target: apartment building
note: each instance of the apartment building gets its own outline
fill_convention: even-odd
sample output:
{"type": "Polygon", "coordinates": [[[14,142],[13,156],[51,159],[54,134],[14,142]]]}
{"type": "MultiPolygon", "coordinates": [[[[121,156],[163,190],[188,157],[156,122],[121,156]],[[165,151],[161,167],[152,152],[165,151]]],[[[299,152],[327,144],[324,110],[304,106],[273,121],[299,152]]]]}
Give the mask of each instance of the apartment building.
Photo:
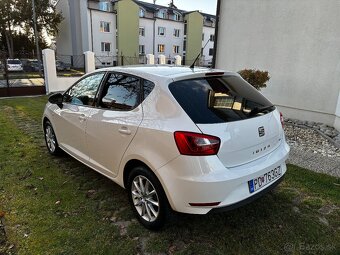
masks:
{"type": "Polygon", "coordinates": [[[154,54],[156,58],[161,54],[166,56],[169,63],[173,61],[174,56],[179,55],[183,57],[184,63],[190,65],[202,50],[202,55],[200,60],[202,65],[211,65],[213,50],[215,27],[215,16],[195,11],[190,12],[178,9],[170,0],[169,6],[165,6],[132,0],[107,1],[97,0],[60,0],[56,2],[56,9],[62,12],[64,19],[60,25],[60,32],[56,38],[57,56],[80,56],[86,51],[92,51],[96,54],[96,66],[109,66],[119,64],[135,64],[140,62],[146,54],[154,54]]]}
{"type": "Polygon", "coordinates": [[[286,117],[307,121],[322,122],[340,130],[340,88],[339,84],[340,76],[340,32],[339,28],[340,18],[340,0],[293,0],[289,1],[275,0],[268,1],[258,0],[219,0],[218,4],[220,8],[218,36],[216,52],[216,67],[233,71],[238,71],[246,68],[253,69],[267,70],[270,74],[271,78],[266,87],[260,91],[275,104],[283,114],[286,117]]]}

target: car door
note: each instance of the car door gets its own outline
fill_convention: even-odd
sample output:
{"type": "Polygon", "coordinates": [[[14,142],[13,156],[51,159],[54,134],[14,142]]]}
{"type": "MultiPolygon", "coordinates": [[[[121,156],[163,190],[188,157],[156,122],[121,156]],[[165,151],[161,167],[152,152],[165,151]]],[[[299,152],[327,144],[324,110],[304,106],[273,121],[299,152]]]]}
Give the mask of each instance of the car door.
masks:
{"type": "Polygon", "coordinates": [[[86,141],[90,155],[90,165],[107,175],[113,177],[117,175],[120,162],[124,153],[135,135],[143,117],[142,108],[140,104],[140,78],[134,76],[113,72],[108,74],[107,78],[102,87],[102,91],[98,100],[97,108],[92,110],[87,122],[86,133],[86,141]]]}
{"type": "Polygon", "coordinates": [[[105,74],[104,72],[89,75],[79,81],[64,93],[63,106],[55,111],[54,123],[59,145],[69,153],[83,161],[89,161],[88,153],[86,149],[85,136],[85,130],[87,118],[89,116],[94,105],[96,95],[100,84],[105,74]]]}

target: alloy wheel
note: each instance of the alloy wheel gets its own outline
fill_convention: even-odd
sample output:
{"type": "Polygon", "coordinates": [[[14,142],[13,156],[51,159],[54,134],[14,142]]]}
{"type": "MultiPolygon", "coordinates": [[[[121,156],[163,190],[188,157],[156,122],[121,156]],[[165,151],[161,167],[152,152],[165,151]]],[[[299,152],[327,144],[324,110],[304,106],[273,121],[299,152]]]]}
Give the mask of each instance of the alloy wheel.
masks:
{"type": "Polygon", "coordinates": [[[151,182],[145,177],[141,175],[137,175],[133,180],[131,187],[132,199],[134,206],[140,217],[142,217],[145,221],[152,222],[156,220],[159,214],[160,207],[159,204],[159,199],[156,190],[151,182]]]}
{"type": "Polygon", "coordinates": [[[52,128],[50,125],[47,125],[45,129],[45,135],[46,143],[48,147],[49,151],[53,153],[56,149],[56,140],[53,129],[52,128]]]}

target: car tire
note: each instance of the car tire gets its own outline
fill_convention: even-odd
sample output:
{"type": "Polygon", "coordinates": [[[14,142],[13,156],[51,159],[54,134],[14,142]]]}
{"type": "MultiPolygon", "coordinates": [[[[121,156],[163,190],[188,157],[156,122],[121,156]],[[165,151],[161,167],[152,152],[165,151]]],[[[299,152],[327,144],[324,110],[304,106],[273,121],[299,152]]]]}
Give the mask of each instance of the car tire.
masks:
{"type": "Polygon", "coordinates": [[[164,191],[159,181],[155,175],[147,168],[143,166],[140,166],[133,168],[129,175],[127,188],[129,199],[130,204],[138,220],[142,225],[151,230],[158,230],[163,226],[170,211],[170,207],[164,191]]]}
{"type": "Polygon", "coordinates": [[[50,121],[47,120],[44,124],[44,134],[46,146],[48,150],[51,155],[59,155],[61,151],[60,147],[59,147],[55,133],[50,121]]]}

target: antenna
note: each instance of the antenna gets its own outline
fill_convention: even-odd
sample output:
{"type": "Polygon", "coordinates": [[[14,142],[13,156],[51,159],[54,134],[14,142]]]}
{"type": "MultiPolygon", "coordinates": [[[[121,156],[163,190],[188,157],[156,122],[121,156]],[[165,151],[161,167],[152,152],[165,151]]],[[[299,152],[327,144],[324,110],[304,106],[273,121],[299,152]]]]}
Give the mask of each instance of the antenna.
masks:
{"type": "Polygon", "coordinates": [[[209,42],[210,40],[210,38],[209,38],[201,51],[197,56],[193,63],[192,63],[190,67],[192,70],[195,66],[196,61],[197,61],[200,56],[202,52],[205,48],[209,42]]]}

